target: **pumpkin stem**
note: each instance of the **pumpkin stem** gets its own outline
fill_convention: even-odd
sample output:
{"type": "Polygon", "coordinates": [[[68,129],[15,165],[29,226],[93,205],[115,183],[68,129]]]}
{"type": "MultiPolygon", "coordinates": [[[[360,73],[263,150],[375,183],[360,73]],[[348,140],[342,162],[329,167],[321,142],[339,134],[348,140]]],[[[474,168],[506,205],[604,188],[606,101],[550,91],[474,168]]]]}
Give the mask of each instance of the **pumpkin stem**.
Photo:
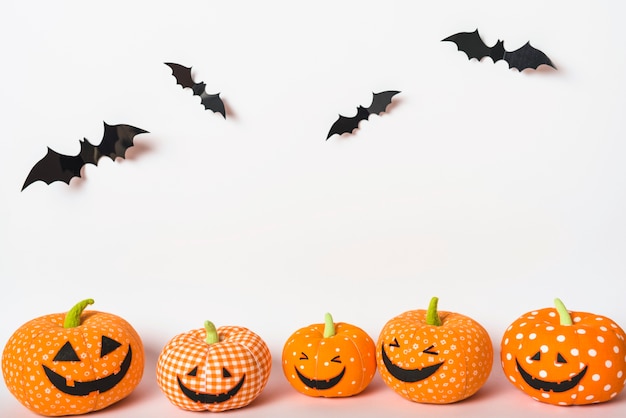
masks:
{"type": "Polygon", "coordinates": [[[204,322],[204,327],[206,331],[206,337],[205,342],[208,344],[213,344],[219,342],[219,338],[216,327],[215,326],[212,322],[208,320],[204,322]]]}
{"type": "Polygon", "coordinates": [[[330,313],[326,313],[325,316],[325,323],[323,337],[326,338],[333,337],[336,333],[335,329],[335,325],[333,321],[333,319],[330,313]]]}
{"type": "Polygon", "coordinates": [[[573,325],[573,322],[571,316],[563,303],[559,298],[555,298],[554,302],[555,306],[560,318],[560,324],[563,325],[570,326],[568,325],[573,325]]]}
{"type": "Polygon", "coordinates": [[[430,302],[427,312],[426,320],[426,324],[431,325],[437,326],[441,326],[442,322],[440,317],[437,311],[438,297],[433,297],[430,302]]]}
{"type": "Polygon", "coordinates": [[[80,317],[85,308],[89,305],[94,303],[94,299],[86,299],[80,302],[79,302],[70,309],[67,313],[65,317],[63,327],[66,328],[71,328],[78,327],[81,323],[80,317]]]}

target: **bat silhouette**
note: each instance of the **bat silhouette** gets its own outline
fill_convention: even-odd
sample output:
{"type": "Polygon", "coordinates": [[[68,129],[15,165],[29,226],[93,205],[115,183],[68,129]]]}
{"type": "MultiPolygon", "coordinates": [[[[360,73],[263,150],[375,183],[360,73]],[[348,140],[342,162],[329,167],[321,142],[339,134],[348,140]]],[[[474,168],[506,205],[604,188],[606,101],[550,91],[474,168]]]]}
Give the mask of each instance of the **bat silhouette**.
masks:
{"type": "Polygon", "coordinates": [[[475,58],[480,61],[484,57],[490,57],[494,63],[500,60],[506,61],[510,68],[515,68],[519,71],[529,68],[535,69],[543,64],[548,65],[556,69],[555,65],[551,61],[545,53],[531,46],[529,42],[517,50],[511,51],[506,51],[503,45],[503,41],[499,40],[493,47],[488,47],[482,40],[477,29],[473,32],[462,32],[449,36],[441,41],[455,42],[459,51],[465,52],[469,59],[475,58]]]}
{"type": "Polygon", "coordinates": [[[165,64],[169,66],[178,84],[185,88],[189,88],[193,91],[193,95],[201,97],[201,103],[205,109],[209,109],[216,113],[220,113],[226,119],[226,114],[224,104],[220,97],[220,93],[214,94],[208,94],[205,89],[207,85],[203,82],[195,83],[191,75],[191,67],[186,67],[176,63],[170,63],[166,62],[165,64]]]}
{"type": "Polygon", "coordinates": [[[326,139],[327,141],[332,135],[337,134],[350,133],[357,128],[360,121],[368,119],[371,114],[379,114],[383,113],[391,102],[394,95],[400,93],[400,91],[385,91],[378,93],[373,93],[373,99],[371,105],[366,108],[359,106],[357,108],[357,114],[353,117],[347,117],[340,115],[338,119],[332,125],[326,139]]]}
{"type": "Polygon", "coordinates": [[[109,125],[104,122],[104,132],[101,144],[94,146],[85,139],[80,141],[81,148],[79,154],[72,156],[63,155],[49,148],[47,154],[38,162],[34,165],[27,177],[21,191],[34,182],[40,180],[48,184],[57,181],[62,181],[68,184],[73,177],[81,177],[80,172],[85,163],[97,165],[99,158],[106,156],[113,160],[117,157],[125,158],[125,153],[128,148],[134,145],[133,140],[136,135],[149,132],[142,129],[128,125],[109,125]]]}

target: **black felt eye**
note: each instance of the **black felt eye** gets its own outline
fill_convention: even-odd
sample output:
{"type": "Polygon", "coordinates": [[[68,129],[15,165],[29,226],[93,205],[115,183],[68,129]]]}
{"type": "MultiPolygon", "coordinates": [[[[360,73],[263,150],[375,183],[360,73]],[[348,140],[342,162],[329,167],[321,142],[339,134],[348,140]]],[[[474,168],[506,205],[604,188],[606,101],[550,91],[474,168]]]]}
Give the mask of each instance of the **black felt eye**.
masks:
{"type": "Polygon", "coordinates": [[[303,352],[302,351],[300,358],[298,359],[303,360],[307,360],[309,359],[307,355],[303,352]]]}
{"type": "Polygon", "coordinates": [[[536,354],[531,357],[531,360],[539,361],[541,358],[541,353],[539,350],[536,354]]]}
{"type": "Polygon", "coordinates": [[[400,345],[398,341],[397,342],[397,338],[394,338],[393,342],[389,344],[389,346],[394,347],[400,347],[400,345]]]}
{"type": "Polygon", "coordinates": [[[231,373],[225,368],[223,366],[222,373],[223,377],[225,378],[232,377],[231,373]]]}
{"type": "Polygon", "coordinates": [[[432,345],[427,348],[428,349],[423,350],[424,353],[434,355],[438,355],[438,351],[433,350],[434,346],[435,345],[432,345]]]}
{"type": "Polygon", "coordinates": [[[53,361],[80,361],[80,359],[73,348],[68,340],[61,348],[55,356],[53,361]]]}
{"type": "Polygon", "coordinates": [[[559,363],[563,364],[567,363],[567,360],[559,353],[557,353],[557,363],[559,363]]]}
{"type": "Polygon", "coordinates": [[[331,358],[331,362],[340,363],[341,363],[340,356],[338,356],[340,355],[336,356],[332,359],[331,358]]]}
{"type": "Polygon", "coordinates": [[[195,376],[193,377],[197,376],[198,368],[197,366],[195,367],[188,373],[186,374],[189,376],[195,376]]]}
{"type": "Polygon", "coordinates": [[[101,352],[100,357],[103,357],[116,349],[122,345],[118,342],[108,337],[104,336],[102,336],[101,343],[101,352]]]}

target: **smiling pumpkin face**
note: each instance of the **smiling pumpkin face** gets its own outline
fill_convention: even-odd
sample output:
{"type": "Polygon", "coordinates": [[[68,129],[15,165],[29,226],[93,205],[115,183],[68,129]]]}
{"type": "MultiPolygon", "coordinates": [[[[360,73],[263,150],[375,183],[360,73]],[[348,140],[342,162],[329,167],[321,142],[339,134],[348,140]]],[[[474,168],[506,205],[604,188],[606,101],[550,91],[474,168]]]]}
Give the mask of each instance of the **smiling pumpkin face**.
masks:
{"type": "MultiPolygon", "coordinates": [[[[427,310],[415,310],[405,312],[389,321],[383,328],[377,343],[376,352],[379,371],[385,383],[400,395],[415,402],[440,404],[459,401],[473,395],[486,382],[491,370],[493,358],[493,350],[490,338],[485,329],[473,319],[460,314],[442,311],[435,314],[440,318],[440,324],[432,324],[427,310]]],[[[433,306],[436,312],[436,299],[433,306]]]]}
{"type": "Polygon", "coordinates": [[[613,321],[603,316],[581,312],[562,312],[570,318],[563,324],[558,310],[554,308],[546,308],[524,314],[510,325],[504,333],[501,344],[501,363],[505,374],[510,382],[536,400],[557,405],[576,405],[602,402],[612,399],[623,389],[626,378],[626,347],[624,331],[613,321]]]}
{"type": "Polygon", "coordinates": [[[300,329],[291,335],[285,344],[282,355],[283,372],[291,385],[298,391],[304,394],[315,397],[343,397],[355,395],[363,391],[369,384],[375,374],[376,367],[374,342],[361,328],[345,323],[333,323],[331,315],[327,314],[325,324],[314,324],[300,329]]]}
{"type": "Polygon", "coordinates": [[[51,416],[74,415],[100,410],[128,396],[141,380],[144,364],[144,356],[142,342],[133,328],[120,317],[108,313],[93,311],[81,312],[85,305],[78,312],[80,324],[64,328],[66,313],[47,315],[33,320],[20,327],[10,339],[3,353],[2,368],[7,387],[25,406],[41,415],[51,416]]]}
{"type": "Polygon", "coordinates": [[[162,391],[173,404],[183,409],[191,411],[207,411],[218,412],[247,406],[258,396],[267,384],[271,368],[271,354],[265,342],[256,334],[244,327],[232,326],[223,326],[217,329],[208,320],[204,329],[197,329],[177,335],[169,341],[160,354],[157,364],[157,382],[162,391]]]}

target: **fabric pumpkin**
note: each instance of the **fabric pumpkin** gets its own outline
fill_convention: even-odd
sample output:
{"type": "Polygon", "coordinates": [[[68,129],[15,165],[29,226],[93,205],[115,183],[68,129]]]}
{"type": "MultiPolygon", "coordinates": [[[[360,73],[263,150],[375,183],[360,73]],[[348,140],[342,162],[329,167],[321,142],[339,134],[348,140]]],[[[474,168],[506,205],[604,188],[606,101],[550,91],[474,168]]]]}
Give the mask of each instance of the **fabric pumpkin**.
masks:
{"type": "Polygon", "coordinates": [[[359,327],[345,323],[334,323],[331,314],[325,314],[325,323],[312,325],[300,329],[291,335],[284,346],[282,356],[283,371],[288,381],[298,392],[315,397],[343,397],[355,395],[361,392],[369,385],[376,371],[375,350],[375,344],[368,334],[359,327]]]}
{"type": "Polygon", "coordinates": [[[377,344],[376,351],[379,372],[386,384],[401,396],[415,402],[441,404],[456,402],[470,397],[484,385],[491,371],[493,360],[493,347],[487,331],[476,321],[464,315],[444,311],[437,312],[437,297],[431,299],[428,310],[413,310],[405,312],[388,321],[381,331],[377,344]]]}
{"type": "Polygon", "coordinates": [[[9,391],[26,407],[39,414],[49,416],[76,415],[100,410],[128,396],[140,382],[144,367],[144,352],[141,338],[128,322],[113,314],[95,311],[84,311],[85,307],[95,302],[88,298],[74,306],[69,312],[43,316],[32,320],[21,326],[10,338],[4,349],[2,357],[2,372],[9,391]]]}
{"type": "Polygon", "coordinates": [[[271,371],[271,355],[268,346],[258,335],[243,327],[235,326],[223,326],[217,329],[211,321],[205,321],[205,327],[180,334],[171,339],[163,349],[157,361],[157,382],[162,391],[173,404],[185,410],[218,412],[246,406],[256,399],[266,385],[271,371]]]}
{"type": "Polygon", "coordinates": [[[508,380],[516,387],[534,399],[543,402],[558,405],[578,405],[604,402],[613,398],[624,388],[626,376],[626,334],[613,320],[603,316],[584,312],[569,312],[560,300],[555,299],[555,308],[545,308],[526,313],[512,323],[504,333],[501,343],[501,365],[508,380]]]}

